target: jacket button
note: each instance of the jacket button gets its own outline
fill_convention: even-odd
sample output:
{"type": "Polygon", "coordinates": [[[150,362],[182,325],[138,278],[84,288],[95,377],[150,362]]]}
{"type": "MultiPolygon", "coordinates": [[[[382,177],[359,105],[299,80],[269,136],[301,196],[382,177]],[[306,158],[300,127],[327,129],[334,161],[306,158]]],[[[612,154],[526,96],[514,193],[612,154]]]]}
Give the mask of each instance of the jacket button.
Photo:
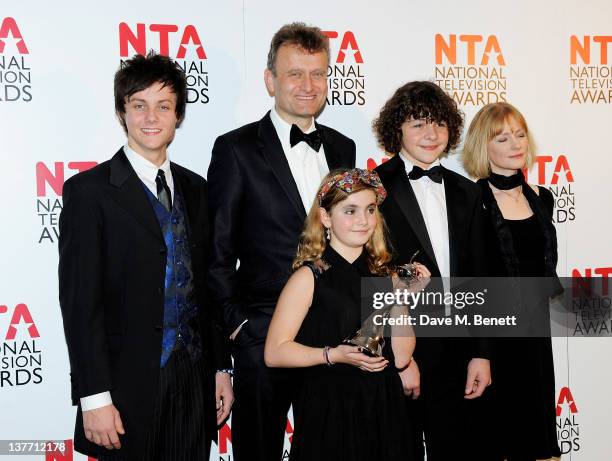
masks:
{"type": "Polygon", "coordinates": [[[158,289],[158,293],[161,294],[163,293],[163,288],[159,287],[158,289]]]}
{"type": "Polygon", "coordinates": [[[162,331],[163,327],[160,325],[155,325],[154,327],[155,331],[162,331]]]}

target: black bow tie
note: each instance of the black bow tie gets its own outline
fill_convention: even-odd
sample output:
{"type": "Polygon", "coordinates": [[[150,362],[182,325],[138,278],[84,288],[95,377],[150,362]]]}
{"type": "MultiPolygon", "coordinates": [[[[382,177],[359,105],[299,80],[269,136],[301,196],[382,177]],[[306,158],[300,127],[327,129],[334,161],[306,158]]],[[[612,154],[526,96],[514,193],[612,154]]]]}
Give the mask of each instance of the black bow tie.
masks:
{"type": "Polygon", "coordinates": [[[417,180],[425,176],[429,177],[433,181],[437,183],[442,183],[443,175],[442,166],[438,165],[431,168],[424,170],[418,166],[414,166],[412,170],[408,175],[409,179],[413,180],[417,180]]]}
{"type": "Polygon", "coordinates": [[[307,134],[302,132],[300,128],[296,125],[294,123],[291,127],[290,136],[290,143],[292,148],[297,144],[303,141],[307,143],[312,149],[318,152],[321,146],[322,142],[320,131],[316,130],[312,132],[307,134]]]}

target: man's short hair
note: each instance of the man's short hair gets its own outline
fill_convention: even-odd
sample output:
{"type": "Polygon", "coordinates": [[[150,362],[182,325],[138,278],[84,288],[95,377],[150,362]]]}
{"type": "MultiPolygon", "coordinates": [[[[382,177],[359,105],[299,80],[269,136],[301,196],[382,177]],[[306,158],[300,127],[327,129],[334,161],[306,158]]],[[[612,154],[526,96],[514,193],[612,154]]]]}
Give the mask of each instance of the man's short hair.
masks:
{"type": "Polygon", "coordinates": [[[157,54],[154,50],[150,50],[146,56],[136,55],[122,63],[114,78],[114,88],[115,110],[119,117],[125,132],[127,133],[127,127],[125,121],[125,104],[133,94],[148,88],[156,83],[161,83],[164,87],[168,86],[176,96],[176,104],[175,111],[177,119],[177,128],[181,123],[185,116],[187,88],[185,73],[171,58],[157,54]]]}
{"type": "Polygon", "coordinates": [[[267,62],[267,68],[271,71],[273,75],[277,75],[275,67],[277,54],[280,47],[284,45],[291,45],[296,46],[309,53],[317,53],[322,51],[326,53],[329,62],[330,51],[329,48],[329,39],[318,27],[308,26],[305,23],[297,22],[282,26],[274,35],[271,42],[267,62]]]}

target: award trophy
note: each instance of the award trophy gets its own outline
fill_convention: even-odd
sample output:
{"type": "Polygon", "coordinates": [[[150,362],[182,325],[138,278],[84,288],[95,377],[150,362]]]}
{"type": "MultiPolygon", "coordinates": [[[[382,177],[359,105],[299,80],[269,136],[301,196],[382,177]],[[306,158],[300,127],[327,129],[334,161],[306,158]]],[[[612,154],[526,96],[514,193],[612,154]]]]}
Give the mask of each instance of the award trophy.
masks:
{"type": "MultiPolygon", "coordinates": [[[[390,315],[392,310],[397,304],[392,304],[376,310],[367,317],[355,334],[343,341],[343,344],[361,347],[361,352],[372,357],[380,357],[385,343],[384,335],[385,321],[390,315]],[[381,320],[376,323],[373,319],[378,316],[381,320]]],[[[409,263],[397,267],[396,271],[398,279],[395,288],[408,288],[418,279],[416,267],[413,263],[413,261],[418,252],[418,250],[411,258],[409,263]]]]}

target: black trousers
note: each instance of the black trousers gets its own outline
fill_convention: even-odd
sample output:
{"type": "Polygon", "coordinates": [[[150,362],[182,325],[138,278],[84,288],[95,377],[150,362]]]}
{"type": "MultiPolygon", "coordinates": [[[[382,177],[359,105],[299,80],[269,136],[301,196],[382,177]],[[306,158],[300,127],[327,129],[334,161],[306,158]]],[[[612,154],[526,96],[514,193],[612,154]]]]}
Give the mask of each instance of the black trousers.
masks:
{"type": "Polygon", "coordinates": [[[265,366],[263,359],[263,344],[250,347],[241,348],[234,352],[235,362],[234,389],[235,399],[232,415],[232,438],[233,460],[238,461],[281,461],[283,453],[284,436],[287,422],[287,415],[291,402],[292,389],[291,374],[289,370],[269,368],[265,366]]]}
{"type": "MultiPolygon", "coordinates": [[[[421,357],[416,359],[421,371],[421,396],[415,400],[407,398],[407,412],[412,424],[411,434],[416,450],[416,460],[423,460],[426,452],[428,461],[446,461],[450,459],[477,461],[495,461],[492,451],[491,441],[486,438],[488,433],[485,429],[490,422],[487,418],[487,410],[491,403],[489,394],[486,389],[482,397],[472,400],[465,399],[464,395],[468,360],[459,354],[454,355],[450,350],[444,350],[442,354],[434,357],[421,357]]],[[[422,348],[434,346],[437,338],[420,339],[422,348]]]]}
{"type": "Polygon", "coordinates": [[[160,370],[159,390],[154,409],[152,424],[142,456],[133,460],[114,456],[112,450],[97,459],[101,461],[133,461],[137,460],[148,461],[208,461],[210,452],[210,442],[212,433],[216,428],[207,427],[205,420],[206,403],[205,392],[212,392],[206,384],[204,367],[202,360],[193,362],[184,348],[173,352],[165,367],[160,370]]]}

